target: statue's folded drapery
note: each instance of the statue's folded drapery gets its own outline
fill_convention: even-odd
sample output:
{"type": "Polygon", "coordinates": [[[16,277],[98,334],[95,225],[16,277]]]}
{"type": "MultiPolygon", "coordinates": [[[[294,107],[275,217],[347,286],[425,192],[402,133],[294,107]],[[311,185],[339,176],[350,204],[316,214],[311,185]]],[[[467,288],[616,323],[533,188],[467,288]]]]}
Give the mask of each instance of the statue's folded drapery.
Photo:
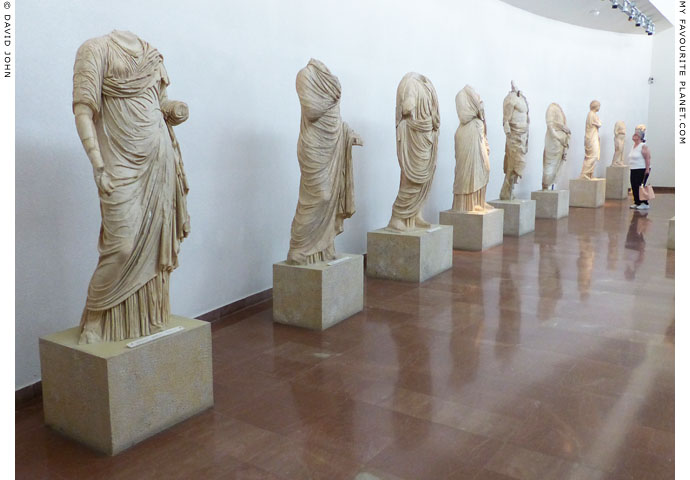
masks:
{"type": "Polygon", "coordinates": [[[436,167],[440,120],[438,100],[434,87],[426,77],[417,73],[411,72],[404,76],[398,87],[396,102],[396,144],[398,160],[401,169],[400,188],[392,209],[392,216],[407,222],[407,227],[413,227],[415,218],[419,213],[429,193],[436,167]]]}
{"type": "Polygon", "coordinates": [[[581,178],[587,178],[591,179],[594,173],[595,164],[600,160],[600,144],[599,129],[602,124],[596,112],[599,110],[599,101],[592,101],[590,107],[590,111],[587,116],[585,128],[585,137],[584,142],[585,152],[585,156],[581,173],[581,178]]]}
{"type": "Polygon", "coordinates": [[[625,166],[624,159],[624,149],[626,133],[626,127],[624,121],[617,121],[614,127],[614,154],[611,166],[625,166]]]}
{"type": "Polygon", "coordinates": [[[529,130],[529,108],[527,100],[523,93],[516,88],[513,82],[511,82],[511,90],[505,98],[503,104],[503,121],[506,138],[503,168],[505,179],[500,196],[501,200],[508,200],[513,198],[512,188],[517,179],[523,176],[526,164],[525,157],[528,150],[529,130]]]}
{"type": "Polygon", "coordinates": [[[453,210],[460,211],[469,211],[486,208],[485,193],[489,178],[489,148],[486,136],[486,126],[482,101],[477,93],[470,86],[466,86],[456,95],[456,107],[460,122],[459,126],[455,134],[455,154],[456,160],[455,179],[453,187],[454,198],[453,210]]]}
{"type": "Polygon", "coordinates": [[[565,162],[571,133],[566,124],[566,117],[561,107],[555,103],[551,103],[547,109],[546,114],[546,122],[547,128],[545,136],[545,143],[543,155],[543,167],[542,188],[547,189],[556,182],[557,175],[563,163],[565,162]]]}
{"type": "Polygon", "coordinates": [[[297,75],[296,86],[301,106],[301,120],[297,151],[301,174],[298,204],[292,224],[290,245],[287,262],[291,264],[308,264],[335,258],[334,243],[335,236],[343,231],[343,221],[355,213],[352,157],[351,152],[355,134],[340,117],[339,104],[341,89],[339,81],[322,62],[312,59],[297,75]]]}
{"type": "Polygon", "coordinates": [[[83,332],[92,336],[87,341],[114,341],[146,335],[161,329],[167,322],[169,314],[169,273],[177,267],[180,243],[189,231],[189,218],[186,207],[187,186],[179,149],[171,127],[167,124],[163,113],[166,109],[164,91],[169,82],[161,54],[149,44],[135,37],[141,48],[137,52],[120,43],[114,33],[87,41],[78,50],[74,68],[73,106],[84,104],[92,110],[97,139],[105,170],[112,180],[113,190],[110,194],[99,191],[102,222],[98,245],[99,261],[88,288],[88,295],[81,323],[83,332]]]}

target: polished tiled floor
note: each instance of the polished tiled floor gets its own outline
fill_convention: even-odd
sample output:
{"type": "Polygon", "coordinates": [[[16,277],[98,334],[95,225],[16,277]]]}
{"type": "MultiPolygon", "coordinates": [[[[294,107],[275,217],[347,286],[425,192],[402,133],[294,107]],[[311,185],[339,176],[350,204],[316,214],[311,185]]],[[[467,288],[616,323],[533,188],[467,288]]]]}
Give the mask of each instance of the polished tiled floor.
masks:
{"type": "Polygon", "coordinates": [[[503,245],[482,253],[454,252],[454,268],[420,285],[366,279],[365,311],[326,331],[316,332],[272,324],[270,300],[220,321],[213,328],[215,407],[112,458],[95,453],[43,427],[40,400],[16,410],[16,478],[309,479],[468,479],[483,480],[536,479],[671,479],[674,472],[674,251],[666,251],[667,220],[674,215],[674,195],[659,195],[646,216],[627,209],[627,202],[609,201],[600,209],[571,209],[569,218],[537,221],[535,233],[518,238],[506,237],[503,245]]]}

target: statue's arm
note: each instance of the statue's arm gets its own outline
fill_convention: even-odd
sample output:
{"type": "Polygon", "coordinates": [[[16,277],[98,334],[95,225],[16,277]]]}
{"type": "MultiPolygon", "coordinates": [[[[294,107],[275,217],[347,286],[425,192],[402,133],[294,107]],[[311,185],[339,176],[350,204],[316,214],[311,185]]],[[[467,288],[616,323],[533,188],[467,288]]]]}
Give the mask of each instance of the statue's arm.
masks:
{"type": "Polygon", "coordinates": [[[161,86],[160,99],[159,103],[165,119],[167,123],[174,126],[178,125],[186,121],[189,116],[189,111],[188,106],[185,102],[172,100],[168,99],[167,94],[167,88],[164,82],[161,86]]]}
{"type": "Polygon", "coordinates": [[[353,146],[364,146],[364,144],[363,140],[360,135],[355,132],[352,130],[351,129],[351,133],[353,137],[353,146]]]}
{"type": "Polygon", "coordinates": [[[74,106],[75,121],[77,130],[84,149],[89,159],[93,169],[94,179],[99,190],[109,195],[114,188],[109,175],[105,170],[105,166],[101,154],[97,138],[94,120],[94,112],[88,105],[79,103],[74,106]]]}
{"type": "Polygon", "coordinates": [[[512,101],[505,101],[503,107],[503,126],[505,134],[509,135],[511,131],[510,126],[510,121],[512,117],[514,109],[514,105],[512,101]]]}

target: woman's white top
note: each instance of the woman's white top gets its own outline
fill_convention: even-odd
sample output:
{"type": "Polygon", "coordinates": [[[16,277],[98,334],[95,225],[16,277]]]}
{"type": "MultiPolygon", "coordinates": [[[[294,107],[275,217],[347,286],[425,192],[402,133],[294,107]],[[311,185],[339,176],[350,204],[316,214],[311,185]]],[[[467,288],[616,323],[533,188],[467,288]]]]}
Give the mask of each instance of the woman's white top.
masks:
{"type": "Polygon", "coordinates": [[[646,168],[645,160],[642,154],[642,149],[646,144],[641,142],[631,150],[627,158],[627,162],[631,169],[642,169],[646,168]]]}

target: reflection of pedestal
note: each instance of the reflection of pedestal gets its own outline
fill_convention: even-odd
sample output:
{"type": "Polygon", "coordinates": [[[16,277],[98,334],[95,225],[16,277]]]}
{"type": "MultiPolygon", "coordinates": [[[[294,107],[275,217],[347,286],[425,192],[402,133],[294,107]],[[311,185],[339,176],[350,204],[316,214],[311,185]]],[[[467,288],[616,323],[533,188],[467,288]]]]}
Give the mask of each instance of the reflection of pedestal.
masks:
{"type": "Polygon", "coordinates": [[[675,250],[675,217],[674,217],[669,220],[668,233],[667,244],[667,248],[670,249],[675,250]]]}
{"type": "Polygon", "coordinates": [[[106,454],[113,455],[193,415],[213,406],[212,352],[210,323],[171,315],[167,328],[184,327],[181,331],[132,348],[125,345],[133,340],[85,345],[78,345],[79,327],[73,328],[41,338],[39,342],[40,352],[45,423],[68,436],[106,454]]]}
{"type": "Polygon", "coordinates": [[[628,199],[628,188],[630,184],[630,166],[609,166],[606,170],[606,178],[605,199],[628,199]]]}
{"type": "Polygon", "coordinates": [[[274,263],[273,268],[273,316],[275,322],[318,330],[323,330],[363,310],[363,255],[351,254],[342,254],[335,260],[308,265],[289,265],[284,262],[274,263]]]}
{"type": "Polygon", "coordinates": [[[536,201],[536,205],[535,218],[559,219],[568,216],[569,210],[569,190],[539,190],[531,193],[531,199],[536,201]]]}
{"type": "Polygon", "coordinates": [[[422,282],[452,267],[453,233],[453,227],[442,225],[433,225],[428,229],[403,232],[399,233],[381,229],[367,233],[367,265],[366,272],[368,276],[397,280],[416,282],[422,282]]]}
{"type": "Polygon", "coordinates": [[[579,178],[570,180],[569,184],[570,196],[570,207],[598,208],[604,205],[605,201],[606,180],[602,178],[584,179],[579,178]]]}
{"type": "Polygon", "coordinates": [[[504,212],[500,208],[483,212],[458,212],[450,210],[440,212],[440,223],[444,225],[453,225],[453,248],[461,250],[481,251],[503,243],[503,222],[504,212]]]}
{"type": "Polygon", "coordinates": [[[535,228],[535,220],[536,202],[532,200],[517,199],[511,200],[502,200],[498,199],[488,202],[488,203],[496,208],[504,210],[503,231],[504,235],[513,236],[521,236],[527,233],[533,232],[535,228]]]}

